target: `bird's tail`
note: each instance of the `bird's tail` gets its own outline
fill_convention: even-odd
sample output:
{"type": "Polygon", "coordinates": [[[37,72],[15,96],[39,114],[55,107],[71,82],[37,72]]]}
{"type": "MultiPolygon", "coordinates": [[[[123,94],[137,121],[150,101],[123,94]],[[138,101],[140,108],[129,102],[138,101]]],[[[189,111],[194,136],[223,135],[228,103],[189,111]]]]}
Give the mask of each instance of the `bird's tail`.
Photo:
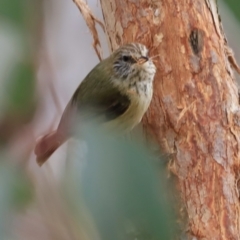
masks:
{"type": "Polygon", "coordinates": [[[43,165],[48,159],[57,149],[60,146],[66,141],[66,138],[65,138],[58,133],[58,131],[54,131],[40,138],[36,144],[34,151],[37,157],[37,159],[36,160],[39,166],[43,165]]]}

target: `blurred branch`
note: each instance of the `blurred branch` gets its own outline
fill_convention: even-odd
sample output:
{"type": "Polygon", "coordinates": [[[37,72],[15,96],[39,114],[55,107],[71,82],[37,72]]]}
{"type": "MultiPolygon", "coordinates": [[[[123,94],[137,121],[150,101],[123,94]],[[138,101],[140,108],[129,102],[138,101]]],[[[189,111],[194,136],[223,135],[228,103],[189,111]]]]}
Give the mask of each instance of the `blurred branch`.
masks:
{"type": "Polygon", "coordinates": [[[73,1],[77,6],[81,13],[90,31],[93,37],[94,43],[93,41],[93,46],[97,55],[100,61],[101,59],[102,61],[102,52],[101,45],[97,31],[96,27],[96,23],[100,25],[104,32],[105,30],[104,25],[100,20],[95,17],[88,6],[84,0],[73,0],[73,1]]]}
{"type": "MultiPolygon", "coordinates": [[[[35,59],[37,59],[37,69],[39,66],[39,61],[40,61],[45,64],[44,66],[46,67],[47,79],[45,77],[46,83],[47,83],[45,87],[48,87],[51,93],[51,96],[58,112],[60,116],[62,113],[63,109],[59,100],[59,98],[55,88],[54,80],[57,78],[53,63],[51,58],[46,40],[47,36],[44,35],[46,35],[45,30],[46,27],[44,23],[44,19],[43,6],[47,1],[41,1],[39,2],[38,3],[38,8],[42,10],[41,11],[39,15],[39,19],[37,22],[37,27],[34,33],[35,36],[38,36],[34,39],[36,47],[38,50],[36,53],[35,59]]],[[[45,90],[42,91],[45,93],[45,90]]]]}

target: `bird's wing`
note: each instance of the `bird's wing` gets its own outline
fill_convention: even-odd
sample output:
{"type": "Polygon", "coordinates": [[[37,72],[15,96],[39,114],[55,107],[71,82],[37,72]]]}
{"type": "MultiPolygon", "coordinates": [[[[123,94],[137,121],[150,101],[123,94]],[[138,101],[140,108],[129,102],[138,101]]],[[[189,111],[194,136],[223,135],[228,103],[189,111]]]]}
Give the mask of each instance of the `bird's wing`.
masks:
{"type": "Polygon", "coordinates": [[[80,119],[87,120],[93,120],[106,122],[115,119],[126,112],[130,105],[130,100],[128,96],[120,92],[118,88],[113,86],[112,80],[110,79],[113,75],[112,70],[108,68],[108,64],[101,64],[105,61],[109,61],[106,59],[96,66],[86,77],[80,85],[76,90],[66,108],[61,119],[59,126],[60,129],[63,129],[70,125],[75,124],[71,121],[75,121],[76,115],[80,116],[80,119]]]}
{"type": "Polygon", "coordinates": [[[109,121],[115,119],[121,115],[127,110],[130,105],[130,100],[128,96],[124,94],[116,87],[114,87],[113,80],[114,75],[113,68],[109,67],[112,63],[111,56],[98,64],[86,77],[75,92],[71,100],[72,106],[77,107],[77,112],[81,115],[86,119],[92,119],[97,118],[102,120],[100,121],[109,121]]]}
{"type": "Polygon", "coordinates": [[[77,112],[79,113],[81,118],[88,119],[98,119],[105,122],[116,119],[126,111],[130,105],[130,99],[126,95],[121,93],[118,89],[114,88],[108,89],[101,87],[93,89],[94,90],[88,89],[87,95],[84,95],[84,90],[81,90],[85,86],[80,86],[79,91],[76,91],[71,101],[73,106],[77,108],[77,112]]]}

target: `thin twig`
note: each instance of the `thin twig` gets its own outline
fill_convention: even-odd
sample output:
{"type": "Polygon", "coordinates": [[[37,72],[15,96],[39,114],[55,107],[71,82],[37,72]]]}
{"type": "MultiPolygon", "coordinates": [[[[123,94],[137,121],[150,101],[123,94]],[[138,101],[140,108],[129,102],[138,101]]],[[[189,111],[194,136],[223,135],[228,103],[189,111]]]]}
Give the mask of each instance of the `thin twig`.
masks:
{"type": "Polygon", "coordinates": [[[81,13],[93,37],[94,43],[93,41],[93,46],[97,55],[100,61],[101,59],[102,61],[102,50],[101,45],[96,27],[96,23],[100,25],[103,30],[104,31],[105,31],[104,24],[98,19],[94,16],[86,2],[83,0],[73,0],[73,1],[77,6],[81,13]]]}

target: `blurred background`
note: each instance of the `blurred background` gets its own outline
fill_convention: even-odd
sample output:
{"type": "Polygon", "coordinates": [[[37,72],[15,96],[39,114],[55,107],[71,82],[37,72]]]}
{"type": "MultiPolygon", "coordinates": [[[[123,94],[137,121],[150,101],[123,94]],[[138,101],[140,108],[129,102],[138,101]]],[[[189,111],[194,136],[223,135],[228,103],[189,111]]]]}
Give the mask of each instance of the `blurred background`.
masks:
{"type": "MultiPolygon", "coordinates": [[[[93,160],[87,172],[96,178],[94,183],[87,177],[80,178],[82,168],[86,165],[86,156],[87,148],[84,143],[72,142],[76,149],[81,149],[81,151],[73,151],[67,150],[68,142],[55,152],[48,163],[41,168],[36,165],[33,149],[37,138],[57,126],[60,117],[73,92],[85,76],[99,61],[92,46],[92,37],[79,11],[72,0],[0,0],[0,159],[0,239],[15,239],[47,239],[96,239],[100,237],[106,239],[123,239],[119,234],[124,229],[128,229],[130,239],[167,239],[171,234],[166,230],[159,233],[154,223],[150,227],[138,222],[129,220],[126,227],[113,220],[117,215],[119,219],[135,219],[136,208],[130,205],[127,211],[112,195],[107,199],[104,198],[109,194],[101,195],[101,190],[107,186],[116,197],[126,186],[126,198],[122,201],[139,203],[138,209],[142,209],[144,213],[149,213],[149,218],[151,223],[163,221],[166,225],[157,226],[167,230],[172,219],[168,222],[166,216],[173,216],[165,201],[158,202],[160,188],[155,186],[157,174],[154,167],[139,156],[139,148],[123,142],[112,143],[107,140],[90,159],[102,159],[101,166],[93,160]],[[113,152],[107,152],[111,143],[113,148],[120,145],[125,153],[127,149],[130,154],[117,159],[113,152]],[[122,175],[112,177],[103,170],[106,169],[110,172],[119,172],[119,165],[122,175]],[[113,155],[116,162],[112,165],[104,161],[113,155]],[[160,213],[156,209],[163,212],[164,219],[158,219],[154,212],[160,213]],[[143,181],[142,177],[146,172],[148,168],[149,182],[143,181]],[[138,202],[142,193],[148,196],[148,200],[138,202]],[[123,177],[133,183],[130,189],[128,183],[120,181],[123,177]],[[119,182],[120,186],[109,185],[105,182],[119,182]],[[121,165],[122,158],[129,159],[125,166],[121,165]],[[132,171],[136,171],[137,178],[132,180],[132,171]],[[155,237],[149,237],[147,232],[155,232],[155,237]],[[104,213],[120,209],[113,215],[104,213]],[[88,208],[84,207],[84,202],[91,203],[88,208]],[[145,229],[144,233],[139,233],[138,228],[145,229]],[[106,219],[98,219],[102,215],[107,215],[106,219]],[[78,159],[78,161],[66,161],[66,159],[78,159]],[[111,228],[111,232],[106,233],[106,228],[111,228]],[[123,217],[119,212],[127,212],[123,217]],[[83,189],[83,193],[78,192],[79,188],[83,189]],[[155,206],[154,211],[148,206],[155,206]],[[88,191],[84,192],[86,184],[88,191]],[[99,202],[100,207],[95,209],[99,202]],[[137,163],[132,160],[137,159],[137,163]],[[82,199],[83,194],[86,199],[82,199]],[[85,209],[90,209],[90,213],[85,209]]],[[[240,36],[240,3],[235,0],[218,1],[220,13],[229,44],[234,51],[238,63],[240,63],[240,50],[239,46],[240,36]]],[[[97,18],[102,19],[100,4],[99,0],[88,0],[88,4],[97,18]]],[[[107,45],[103,32],[99,30],[104,56],[109,54],[107,45]]],[[[90,147],[97,148],[96,142],[89,135],[90,147]]],[[[141,150],[145,159],[152,158],[145,150],[141,150]]]]}

